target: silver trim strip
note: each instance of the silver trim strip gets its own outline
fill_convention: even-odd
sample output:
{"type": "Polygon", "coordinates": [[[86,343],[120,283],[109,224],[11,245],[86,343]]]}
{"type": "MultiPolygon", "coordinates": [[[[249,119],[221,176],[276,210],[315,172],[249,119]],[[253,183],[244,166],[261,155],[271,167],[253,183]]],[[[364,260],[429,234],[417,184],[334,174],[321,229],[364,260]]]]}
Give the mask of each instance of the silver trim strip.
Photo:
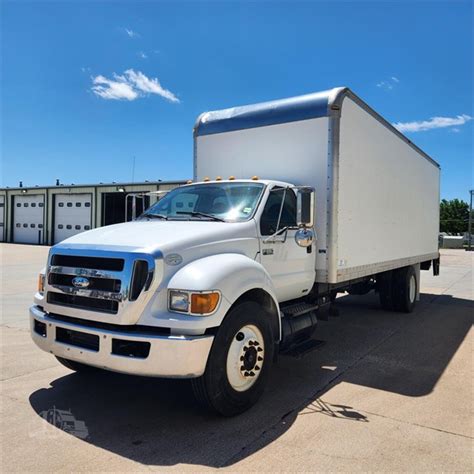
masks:
{"type": "Polygon", "coordinates": [[[327,176],[327,207],[326,238],[326,261],[327,283],[337,283],[337,266],[338,230],[337,226],[338,222],[337,214],[338,210],[338,194],[339,172],[339,155],[340,123],[340,113],[335,112],[329,117],[328,136],[328,153],[327,176]]]}
{"type": "Polygon", "coordinates": [[[426,261],[439,258],[439,252],[416,256],[387,261],[344,269],[339,269],[337,272],[337,279],[336,283],[342,282],[361,277],[373,275],[398,268],[404,267],[410,265],[414,265],[426,261]]]}
{"type": "Polygon", "coordinates": [[[113,279],[120,280],[124,275],[120,272],[109,271],[90,269],[61,266],[50,266],[50,273],[66,275],[83,276],[93,278],[109,279],[113,279]]]}
{"type": "Polygon", "coordinates": [[[99,299],[114,301],[120,302],[124,300],[124,296],[122,293],[118,293],[110,292],[102,290],[87,289],[77,288],[63,285],[51,284],[50,283],[50,287],[59,290],[59,292],[70,295],[80,296],[92,298],[99,299]]]}

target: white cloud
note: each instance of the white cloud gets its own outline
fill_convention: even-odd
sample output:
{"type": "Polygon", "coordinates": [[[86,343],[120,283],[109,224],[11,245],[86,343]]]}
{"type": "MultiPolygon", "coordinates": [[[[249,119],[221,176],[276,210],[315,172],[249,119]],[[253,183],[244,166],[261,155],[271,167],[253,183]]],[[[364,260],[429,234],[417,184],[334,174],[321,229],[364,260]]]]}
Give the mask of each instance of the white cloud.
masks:
{"type": "Polygon", "coordinates": [[[114,80],[108,79],[101,75],[94,77],[93,82],[92,91],[98,96],[104,99],[111,100],[127,100],[131,101],[138,98],[138,93],[127,82],[123,76],[118,76],[114,74],[114,80]]]}
{"type": "MultiPolygon", "coordinates": [[[[466,114],[462,114],[455,117],[433,117],[427,120],[422,121],[404,122],[400,122],[392,124],[400,131],[403,132],[417,132],[424,131],[441,128],[451,127],[455,127],[463,125],[474,118],[466,114]]],[[[452,131],[459,131],[459,128],[453,128],[452,131]]]]}
{"type": "Polygon", "coordinates": [[[124,28],[125,33],[131,38],[139,37],[140,36],[139,33],[133,30],[128,28],[124,28]]]}
{"type": "Polygon", "coordinates": [[[376,84],[376,86],[380,88],[383,88],[387,90],[391,90],[393,89],[393,85],[389,82],[385,81],[382,81],[376,84]]]}
{"type": "Polygon", "coordinates": [[[161,96],[169,101],[179,103],[179,99],[170,91],[162,87],[158,79],[159,78],[149,78],[145,75],[139,71],[135,72],[132,68],[124,72],[127,75],[129,82],[136,86],[134,87],[144,93],[156,94],[161,96]]]}
{"type": "Polygon", "coordinates": [[[146,53],[142,51],[141,50],[138,54],[138,56],[142,59],[147,59],[148,57],[146,53]]]}
{"type": "Polygon", "coordinates": [[[171,102],[178,103],[180,102],[174,93],[162,87],[158,78],[150,78],[141,72],[128,69],[121,75],[113,74],[113,79],[108,79],[101,75],[92,78],[93,84],[91,89],[93,93],[102,98],[109,100],[132,100],[152,94],[158,95],[171,102]]]}
{"type": "Polygon", "coordinates": [[[400,79],[394,76],[389,77],[391,78],[384,80],[380,81],[375,85],[379,88],[385,89],[386,90],[390,90],[394,89],[394,87],[400,83],[400,79]]]}

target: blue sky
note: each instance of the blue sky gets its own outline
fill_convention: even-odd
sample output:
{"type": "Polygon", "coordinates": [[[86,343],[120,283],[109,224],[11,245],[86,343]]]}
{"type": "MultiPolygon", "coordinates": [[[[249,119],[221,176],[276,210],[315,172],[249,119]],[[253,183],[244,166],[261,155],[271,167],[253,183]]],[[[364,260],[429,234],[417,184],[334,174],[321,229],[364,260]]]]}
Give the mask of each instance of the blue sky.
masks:
{"type": "Polygon", "coordinates": [[[196,116],[203,111],[291,96],[347,85],[391,122],[403,123],[408,136],[442,165],[442,197],[468,199],[468,189],[473,187],[472,136],[472,42],[472,5],[471,1],[429,2],[425,1],[373,2],[68,2],[4,2],[2,6],[2,164],[0,185],[5,186],[54,184],[56,177],[64,183],[118,182],[132,180],[132,163],[135,156],[135,180],[186,179],[192,176],[192,129],[196,116]]]}

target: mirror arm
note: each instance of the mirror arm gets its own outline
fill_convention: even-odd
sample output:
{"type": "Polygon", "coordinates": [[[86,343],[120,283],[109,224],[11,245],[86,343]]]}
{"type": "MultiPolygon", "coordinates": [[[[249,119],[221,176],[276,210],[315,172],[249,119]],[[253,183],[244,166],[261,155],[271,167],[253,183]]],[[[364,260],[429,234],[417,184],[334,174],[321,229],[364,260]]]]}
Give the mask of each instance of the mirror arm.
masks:
{"type": "MultiPolygon", "coordinates": [[[[276,232],[269,236],[264,239],[263,238],[263,243],[268,243],[272,241],[272,239],[273,239],[284,232],[287,232],[289,228],[290,227],[286,226],[282,228],[276,231],[276,232]]],[[[285,236],[285,240],[281,241],[284,242],[286,241],[286,234],[285,236]]],[[[274,240],[273,243],[275,242],[274,240]]]]}

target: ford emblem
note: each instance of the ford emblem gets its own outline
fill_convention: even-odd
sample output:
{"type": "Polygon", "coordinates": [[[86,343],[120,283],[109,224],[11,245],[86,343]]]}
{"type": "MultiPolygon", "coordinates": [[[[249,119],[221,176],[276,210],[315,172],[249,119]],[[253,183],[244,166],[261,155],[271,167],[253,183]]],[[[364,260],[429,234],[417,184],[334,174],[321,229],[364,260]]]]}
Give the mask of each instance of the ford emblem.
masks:
{"type": "Polygon", "coordinates": [[[174,254],[170,254],[165,257],[165,262],[169,265],[175,266],[181,264],[183,260],[181,255],[180,255],[176,253],[172,253],[174,254]]]}
{"type": "Polygon", "coordinates": [[[79,288],[88,288],[90,284],[90,281],[86,277],[78,276],[74,278],[73,277],[72,283],[74,287],[79,288]]]}

